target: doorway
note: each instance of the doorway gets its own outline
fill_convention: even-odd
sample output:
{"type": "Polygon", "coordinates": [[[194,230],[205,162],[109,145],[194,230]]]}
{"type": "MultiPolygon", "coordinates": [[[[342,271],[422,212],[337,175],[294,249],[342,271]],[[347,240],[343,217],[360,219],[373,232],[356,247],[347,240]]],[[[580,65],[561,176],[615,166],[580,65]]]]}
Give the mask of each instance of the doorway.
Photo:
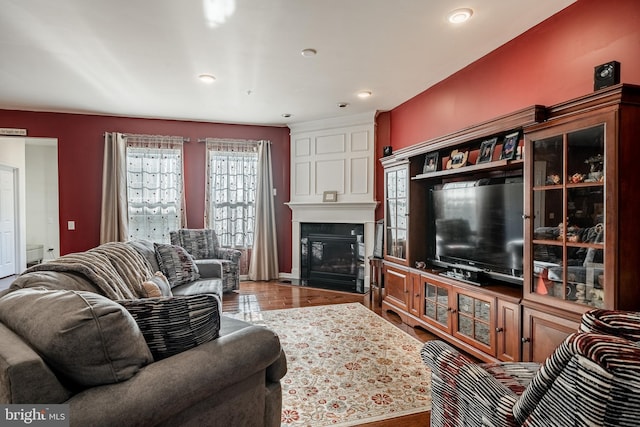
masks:
{"type": "MultiPolygon", "coordinates": [[[[3,169],[12,171],[14,185],[12,190],[14,193],[12,209],[3,200],[0,208],[4,211],[10,210],[14,213],[13,222],[13,248],[14,258],[13,274],[21,273],[32,261],[38,262],[58,256],[59,252],[58,164],[58,155],[57,138],[39,138],[0,136],[0,165],[3,169]],[[42,250],[43,255],[39,255],[42,250]]],[[[1,246],[9,241],[8,237],[0,241],[1,246]]],[[[3,249],[4,254],[10,251],[3,249]]],[[[9,180],[5,175],[4,180],[9,180]]],[[[4,259],[0,255],[0,261],[4,259]]],[[[11,246],[7,243],[6,248],[11,246]]]]}
{"type": "Polygon", "coordinates": [[[0,278],[2,278],[16,274],[17,270],[16,253],[16,225],[17,221],[16,208],[17,182],[15,168],[0,165],[0,278]]]}

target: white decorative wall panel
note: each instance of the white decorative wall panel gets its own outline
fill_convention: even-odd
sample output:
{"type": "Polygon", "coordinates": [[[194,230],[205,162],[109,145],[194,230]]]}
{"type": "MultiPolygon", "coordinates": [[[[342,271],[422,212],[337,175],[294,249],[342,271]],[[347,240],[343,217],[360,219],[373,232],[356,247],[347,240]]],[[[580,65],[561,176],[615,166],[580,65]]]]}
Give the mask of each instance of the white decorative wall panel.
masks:
{"type": "Polygon", "coordinates": [[[369,131],[360,131],[358,132],[353,132],[351,135],[351,151],[353,152],[368,151],[370,146],[369,141],[369,131]]]}
{"type": "Polygon", "coordinates": [[[316,164],[316,194],[322,195],[324,191],[336,191],[342,195],[345,193],[345,160],[339,160],[317,161],[316,164]]]}
{"type": "Polygon", "coordinates": [[[291,125],[291,202],[312,203],[322,202],[322,192],[327,191],[339,191],[339,202],[354,202],[369,203],[374,201],[375,141],[375,112],[352,116],[291,125]]]}
{"type": "Polygon", "coordinates": [[[294,185],[291,187],[295,189],[295,196],[305,196],[311,194],[310,175],[310,168],[311,164],[308,162],[304,162],[302,163],[297,163],[295,166],[295,180],[293,181],[294,185]]]}
{"type": "Polygon", "coordinates": [[[302,157],[311,155],[311,142],[310,138],[302,138],[295,141],[295,150],[294,152],[296,157],[302,157]]]}
{"type": "Polygon", "coordinates": [[[368,179],[369,163],[369,157],[362,157],[360,158],[351,158],[350,179],[351,188],[350,189],[352,194],[367,194],[369,191],[368,179]]]}
{"type": "Polygon", "coordinates": [[[346,150],[345,145],[346,147],[346,133],[340,133],[338,134],[327,135],[321,136],[317,136],[315,141],[316,149],[316,154],[321,155],[326,154],[330,154],[335,153],[344,154],[346,150]]]}

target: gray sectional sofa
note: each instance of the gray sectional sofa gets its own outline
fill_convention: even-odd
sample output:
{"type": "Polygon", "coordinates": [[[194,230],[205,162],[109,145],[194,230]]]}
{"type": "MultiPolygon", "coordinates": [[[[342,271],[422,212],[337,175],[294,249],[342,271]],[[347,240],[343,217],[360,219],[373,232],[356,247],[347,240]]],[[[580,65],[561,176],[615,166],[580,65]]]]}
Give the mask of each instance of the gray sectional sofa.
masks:
{"type": "Polygon", "coordinates": [[[219,280],[189,274],[177,275],[180,280],[195,279],[166,290],[156,286],[163,294],[155,298],[145,298],[147,289],[138,282],[154,282],[155,269],[162,269],[154,245],[148,242],[108,243],[85,252],[65,256],[29,269],[15,280],[9,289],[0,294],[0,404],[68,404],[71,426],[236,426],[280,426],[282,399],[280,381],[286,372],[286,359],[276,334],[269,329],[220,315],[219,280]],[[163,333],[165,328],[185,328],[175,338],[163,333]]]}

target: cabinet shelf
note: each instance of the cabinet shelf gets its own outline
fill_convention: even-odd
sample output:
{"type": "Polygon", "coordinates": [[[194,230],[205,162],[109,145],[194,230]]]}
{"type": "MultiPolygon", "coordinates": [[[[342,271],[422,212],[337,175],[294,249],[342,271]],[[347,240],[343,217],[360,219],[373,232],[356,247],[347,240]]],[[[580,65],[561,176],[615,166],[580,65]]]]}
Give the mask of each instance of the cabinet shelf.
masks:
{"type": "Polygon", "coordinates": [[[596,243],[574,242],[569,241],[565,242],[562,240],[549,240],[535,239],[531,242],[536,245],[541,245],[556,246],[561,247],[565,244],[567,247],[578,248],[584,248],[603,249],[605,244],[601,243],[596,243]]]}
{"type": "Polygon", "coordinates": [[[600,187],[600,188],[604,187],[604,182],[600,181],[596,182],[592,182],[572,183],[568,183],[564,185],[560,184],[543,185],[533,186],[533,191],[561,190],[565,187],[569,189],[574,188],[595,188],[600,187]]]}
{"type": "Polygon", "coordinates": [[[425,173],[417,175],[411,178],[413,180],[418,180],[431,179],[449,176],[458,176],[466,174],[469,174],[481,171],[502,171],[512,169],[521,168],[523,163],[522,159],[517,159],[515,160],[498,160],[486,163],[466,166],[458,168],[425,173]]]}

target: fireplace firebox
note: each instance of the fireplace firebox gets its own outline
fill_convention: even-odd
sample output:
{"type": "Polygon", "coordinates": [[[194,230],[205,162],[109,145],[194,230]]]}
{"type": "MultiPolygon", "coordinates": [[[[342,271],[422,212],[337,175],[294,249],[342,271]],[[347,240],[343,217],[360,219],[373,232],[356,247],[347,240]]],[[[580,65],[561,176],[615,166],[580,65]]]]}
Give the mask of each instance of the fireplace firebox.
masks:
{"type": "Polygon", "coordinates": [[[302,223],[300,231],[301,235],[300,253],[301,267],[301,284],[337,290],[364,293],[364,224],[326,223],[302,223]]]}

